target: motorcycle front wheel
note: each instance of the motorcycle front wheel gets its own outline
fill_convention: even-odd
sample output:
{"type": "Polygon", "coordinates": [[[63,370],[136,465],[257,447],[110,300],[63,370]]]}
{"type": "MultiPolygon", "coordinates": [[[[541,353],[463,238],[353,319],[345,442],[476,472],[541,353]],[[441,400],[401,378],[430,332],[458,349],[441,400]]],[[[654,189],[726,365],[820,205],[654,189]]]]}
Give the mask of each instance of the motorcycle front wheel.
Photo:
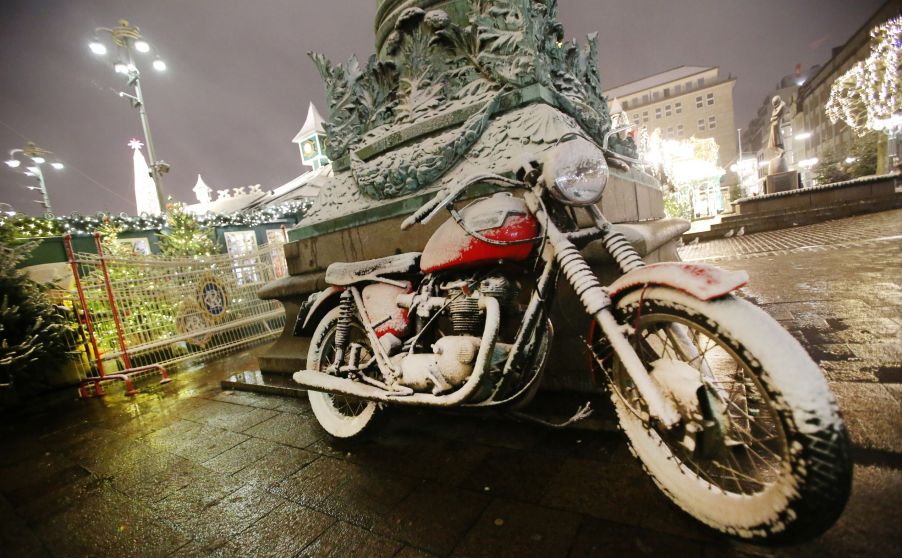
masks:
{"type": "Polygon", "coordinates": [[[654,287],[630,291],[615,302],[618,320],[629,327],[632,344],[661,389],[678,404],[684,423],[668,431],[649,418],[644,401],[616,357],[609,369],[612,401],[633,451],[660,489],[681,508],[708,526],[736,537],[761,543],[784,544],[812,538],[831,526],[843,510],[851,488],[852,467],[848,447],[848,436],[823,374],[796,340],[763,310],[731,295],[705,302],[672,288],[654,287]],[[703,387],[687,393],[685,385],[703,387]]]}
{"type": "MultiPolygon", "coordinates": [[[[360,437],[371,431],[377,423],[382,411],[378,403],[346,396],[308,390],[308,397],[315,417],[325,431],[335,438],[347,439],[360,437]]],[[[336,332],[341,318],[341,307],[336,307],[326,314],[316,328],[312,336],[307,357],[307,369],[326,372],[329,365],[334,362],[336,354],[336,332]]],[[[357,357],[357,362],[367,362],[373,355],[365,330],[355,317],[350,320],[348,344],[355,343],[361,346],[357,357]]],[[[341,365],[347,365],[350,351],[346,351],[341,365]]]]}

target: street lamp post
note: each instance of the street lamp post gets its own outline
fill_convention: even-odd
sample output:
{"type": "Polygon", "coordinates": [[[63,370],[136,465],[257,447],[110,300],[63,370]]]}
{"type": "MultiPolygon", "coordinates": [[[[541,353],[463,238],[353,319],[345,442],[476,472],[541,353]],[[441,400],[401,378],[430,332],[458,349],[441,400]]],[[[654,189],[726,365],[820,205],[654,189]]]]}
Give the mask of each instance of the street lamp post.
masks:
{"type": "MultiPolygon", "coordinates": [[[[118,26],[111,28],[95,28],[95,39],[88,45],[94,54],[102,56],[107,53],[107,47],[97,38],[101,33],[109,34],[121,58],[114,61],[113,67],[116,72],[126,76],[128,85],[134,88],[134,96],[120,91],[119,96],[128,99],[133,107],[138,109],[150,161],[150,172],[154,182],[157,198],[161,212],[165,211],[165,197],[162,185],[162,174],[168,172],[170,166],[162,160],[157,160],[154,144],[152,138],[140,77],[140,72],[135,62],[133,51],[143,54],[150,53],[150,46],[140,33],[138,27],[130,25],[128,20],[118,20],[118,26]]],[[[167,65],[157,56],[151,65],[158,71],[165,71],[167,65]]]]}
{"type": "MultiPolygon", "coordinates": [[[[39,147],[32,142],[28,142],[25,148],[10,150],[10,158],[4,163],[11,168],[19,168],[23,162],[27,165],[24,172],[27,176],[33,177],[38,181],[38,186],[28,186],[29,189],[41,191],[42,201],[36,201],[41,204],[47,213],[52,213],[52,209],[42,168],[43,164],[47,163],[47,157],[53,153],[39,147]]],[[[54,161],[49,164],[56,170],[60,170],[64,168],[64,164],[58,161],[54,161]]]]}

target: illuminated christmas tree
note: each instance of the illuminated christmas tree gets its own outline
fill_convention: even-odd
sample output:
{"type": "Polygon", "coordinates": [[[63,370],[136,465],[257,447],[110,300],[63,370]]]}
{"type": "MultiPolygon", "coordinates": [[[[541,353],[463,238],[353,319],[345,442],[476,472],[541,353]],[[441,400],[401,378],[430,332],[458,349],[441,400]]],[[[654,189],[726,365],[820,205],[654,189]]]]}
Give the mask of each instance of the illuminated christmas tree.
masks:
{"type": "Polygon", "coordinates": [[[861,136],[869,130],[886,130],[893,135],[902,125],[902,94],[902,82],[899,75],[902,46],[902,17],[897,17],[871,30],[871,52],[866,59],[857,63],[834,81],[830,96],[825,108],[827,115],[833,123],[843,121],[861,136]]]}

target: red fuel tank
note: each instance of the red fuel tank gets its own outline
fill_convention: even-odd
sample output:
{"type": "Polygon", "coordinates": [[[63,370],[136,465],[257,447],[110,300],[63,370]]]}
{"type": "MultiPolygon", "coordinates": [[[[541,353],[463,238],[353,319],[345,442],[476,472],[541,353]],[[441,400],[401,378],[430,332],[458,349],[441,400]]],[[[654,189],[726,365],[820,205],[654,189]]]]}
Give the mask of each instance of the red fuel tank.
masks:
{"type": "MultiPolygon", "coordinates": [[[[520,261],[528,258],[536,243],[523,243],[504,246],[493,245],[469,236],[452,218],[439,227],[426,244],[421,257],[421,269],[425,274],[455,267],[469,267],[499,260],[520,261]]],[[[507,193],[500,193],[475,202],[460,212],[468,228],[490,239],[504,241],[523,240],[535,237],[539,229],[537,221],[529,211],[524,201],[507,193]]]]}

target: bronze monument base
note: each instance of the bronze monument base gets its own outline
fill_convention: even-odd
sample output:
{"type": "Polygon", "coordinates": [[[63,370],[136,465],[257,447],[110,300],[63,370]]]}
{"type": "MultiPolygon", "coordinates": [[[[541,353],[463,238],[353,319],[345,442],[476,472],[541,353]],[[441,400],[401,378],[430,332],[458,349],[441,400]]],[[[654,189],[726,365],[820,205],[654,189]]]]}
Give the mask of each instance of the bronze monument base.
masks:
{"type": "Polygon", "coordinates": [[[765,179],[765,184],[764,193],[768,194],[799,189],[801,186],[799,173],[796,170],[768,175],[765,179]]]}

